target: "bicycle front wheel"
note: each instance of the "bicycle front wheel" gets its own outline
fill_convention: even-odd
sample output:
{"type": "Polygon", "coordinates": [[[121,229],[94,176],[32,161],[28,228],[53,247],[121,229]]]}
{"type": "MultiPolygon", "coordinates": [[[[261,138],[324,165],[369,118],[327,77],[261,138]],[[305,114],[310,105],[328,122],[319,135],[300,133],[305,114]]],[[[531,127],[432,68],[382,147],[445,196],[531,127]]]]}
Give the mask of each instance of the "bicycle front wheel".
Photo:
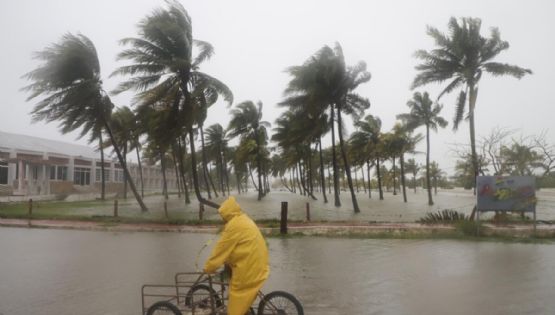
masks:
{"type": "Polygon", "coordinates": [[[299,301],[291,294],[286,292],[280,291],[274,291],[264,296],[264,298],[260,301],[257,315],[304,315],[303,307],[299,301]]]}
{"type": "Polygon", "coordinates": [[[162,301],[154,304],[148,308],[146,315],[182,315],[181,311],[174,305],[172,303],[164,301],[162,301]]]}

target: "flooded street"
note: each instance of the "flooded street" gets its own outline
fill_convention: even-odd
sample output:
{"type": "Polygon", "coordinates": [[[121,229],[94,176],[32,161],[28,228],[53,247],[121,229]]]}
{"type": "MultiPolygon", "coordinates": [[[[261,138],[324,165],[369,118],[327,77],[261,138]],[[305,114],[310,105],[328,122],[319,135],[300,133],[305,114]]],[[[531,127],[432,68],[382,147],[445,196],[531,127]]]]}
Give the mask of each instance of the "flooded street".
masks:
{"type": "MultiPolygon", "coordinates": [[[[289,218],[293,220],[305,220],[306,202],[310,204],[312,220],[378,222],[414,222],[425,216],[427,212],[435,212],[447,209],[455,210],[469,215],[477,201],[470,190],[457,189],[447,190],[441,190],[434,197],[434,206],[428,206],[426,192],[419,189],[416,194],[411,190],[407,191],[408,203],[404,203],[401,192],[394,196],[391,192],[384,192],[384,200],[379,200],[377,191],[372,191],[372,199],[361,190],[357,195],[358,202],[361,210],[359,214],[354,214],[349,192],[343,191],[340,196],[342,207],[334,207],[333,196],[328,195],[329,203],[324,203],[321,193],[314,193],[319,200],[313,200],[305,196],[284,191],[273,191],[264,197],[261,201],[257,201],[257,194],[251,190],[248,194],[234,195],[244,211],[255,219],[278,219],[280,215],[280,206],[282,201],[288,201],[289,218]]],[[[142,217],[146,219],[164,219],[163,196],[149,196],[144,200],[151,212],[142,214],[133,198],[125,200],[120,200],[120,216],[133,217],[142,217]]],[[[194,196],[190,205],[185,205],[183,198],[178,199],[176,195],[171,195],[168,204],[169,218],[176,219],[194,220],[198,219],[199,206],[194,196]]],[[[555,220],[555,214],[552,210],[555,206],[555,190],[549,189],[538,191],[537,220],[555,220]]],[[[95,205],[88,208],[80,208],[66,215],[109,216],[113,215],[113,201],[109,201],[103,206],[95,205]]],[[[205,207],[204,219],[220,220],[216,209],[205,207]]],[[[226,197],[220,196],[212,200],[221,203],[226,197]]],[[[483,218],[489,217],[492,213],[486,213],[483,218]]]]}
{"type": "MultiPolygon", "coordinates": [[[[555,290],[555,246],[546,244],[514,244],[433,240],[371,240],[318,238],[304,237],[288,239],[268,239],[272,273],[264,291],[285,290],[297,296],[304,305],[306,314],[546,314],[555,311],[555,301],[552,297],[555,290]]],[[[193,270],[198,252],[206,241],[216,236],[207,234],[151,233],[123,233],[80,231],[0,228],[0,313],[4,315],[30,314],[61,315],[79,314],[114,315],[140,314],[140,287],[146,283],[171,283],[175,272],[193,270]]],[[[208,253],[206,249],[201,255],[201,265],[208,253]]]]}

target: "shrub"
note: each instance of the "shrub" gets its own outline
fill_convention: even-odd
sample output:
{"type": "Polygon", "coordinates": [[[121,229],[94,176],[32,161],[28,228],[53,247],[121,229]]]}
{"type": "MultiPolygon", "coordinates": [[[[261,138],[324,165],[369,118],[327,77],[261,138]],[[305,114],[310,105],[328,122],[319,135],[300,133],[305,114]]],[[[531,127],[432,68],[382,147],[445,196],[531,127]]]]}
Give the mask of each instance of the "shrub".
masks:
{"type": "Polygon", "coordinates": [[[436,213],[427,213],[424,217],[419,220],[420,223],[431,224],[437,223],[456,222],[466,220],[469,218],[463,213],[458,212],[454,210],[449,209],[445,209],[436,213]]]}

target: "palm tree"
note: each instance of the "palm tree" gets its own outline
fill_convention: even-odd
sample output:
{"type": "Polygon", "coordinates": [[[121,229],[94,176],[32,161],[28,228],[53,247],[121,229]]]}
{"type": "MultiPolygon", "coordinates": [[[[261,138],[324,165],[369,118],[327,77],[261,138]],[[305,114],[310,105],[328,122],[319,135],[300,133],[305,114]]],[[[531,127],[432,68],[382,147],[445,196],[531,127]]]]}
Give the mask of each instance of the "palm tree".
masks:
{"type": "Polygon", "coordinates": [[[397,118],[403,121],[406,125],[408,129],[413,130],[421,126],[426,126],[426,141],[427,145],[426,162],[426,174],[428,190],[428,204],[433,205],[430,183],[430,129],[431,129],[437,132],[438,127],[445,128],[448,124],[446,120],[439,116],[442,109],[442,106],[438,104],[433,105],[433,101],[429,98],[429,94],[425,92],[422,94],[418,92],[413,94],[413,99],[408,101],[407,105],[410,109],[410,113],[397,115],[397,118]]]}
{"type": "Polygon", "coordinates": [[[113,74],[130,75],[134,77],[119,85],[120,86],[113,92],[117,93],[128,90],[135,90],[140,91],[135,100],[141,105],[153,106],[162,100],[171,101],[171,114],[165,123],[166,131],[175,139],[179,139],[185,134],[189,134],[191,154],[193,182],[197,199],[202,203],[219,209],[219,205],[203,198],[200,191],[198,178],[193,125],[199,123],[198,114],[207,106],[198,100],[199,93],[205,93],[207,87],[223,96],[227,102],[232,103],[226,86],[221,82],[205,73],[199,71],[199,66],[213,55],[214,49],[208,42],[193,39],[191,18],[181,4],[176,1],[167,1],[167,9],[161,8],[154,11],[139,23],[139,37],[122,39],[121,44],[133,46],[119,54],[118,59],[131,60],[132,64],[120,67],[113,74]],[[193,57],[193,47],[198,48],[198,54],[193,57]]]}
{"type": "Polygon", "coordinates": [[[459,95],[456,104],[456,114],[454,118],[454,129],[456,130],[459,124],[465,116],[469,119],[470,133],[471,153],[474,172],[474,176],[478,176],[479,168],[478,156],[476,152],[475,129],[475,109],[478,91],[478,85],[483,73],[488,73],[494,76],[509,75],[519,79],[528,74],[532,74],[531,70],[508,64],[493,61],[496,56],[509,48],[509,42],[501,40],[499,28],[492,28],[489,38],[482,37],[480,33],[481,25],[481,20],[476,18],[462,18],[460,22],[452,16],[448,24],[449,34],[445,34],[433,27],[428,26],[427,32],[434,40],[437,47],[430,51],[418,50],[414,55],[423,62],[416,66],[418,73],[412,84],[413,89],[431,83],[442,83],[451,80],[438,97],[438,101],[443,95],[460,88],[459,95]],[[468,115],[463,114],[468,105],[468,115]]]}
{"type": "Polygon", "coordinates": [[[226,132],[223,127],[219,124],[215,124],[208,127],[206,131],[207,140],[206,141],[206,146],[207,150],[214,159],[216,164],[217,173],[219,178],[220,189],[221,189],[223,195],[225,195],[225,181],[228,181],[227,161],[226,156],[226,152],[228,149],[228,142],[226,132]]]}
{"type": "Polygon", "coordinates": [[[514,142],[510,147],[506,146],[502,147],[500,152],[505,162],[506,168],[505,172],[512,175],[525,176],[533,176],[533,170],[541,167],[542,157],[530,147],[526,145],[521,144],[514,142]]]}
{"type": "Polygon", "coordinates": [[[434,161],[433,161],[430,166],[430,176],[433,178],[434,194],[437,195],[438,179],[441,179],[445,173],[444,171],[440,169],[438,163],[434,161]]]}
{"type": "MultiPolygon", "coordinates": [[[[118,147],[123,149],[122,153],[124,164],[127,165],[127,155],[135,141],[133,127],[135,123],[135,117],[132,111],[128,107],[124,106],[116,109],[111,118],[112,130],[118,147]]],[[[127,197],[127,182],[124,178],[124,185],[123,198],[126,199],[127,197]]]]}
{"type": "Polygon", "coordinates": [[[349,164],[343,140],[343,128],[341,114],[345,113],[354,116],[356,121],[370,105],[368,100],[353,92],[358,86],[370,80],[370,74],[366,69],[366,63],[360,62],[351,68],[346,66],[341,46],[337,43],[334,49],[325,46],[315,54],[301,66],[292,67],[287,70],[293,77],[284,93],[289,97],[282,103],[292,106],[306,107],[310,116],[317,117],[329,109],[330,113],[330,122],[332,134],[332,153],[334,176],[335,205],[340,206],[338,182],[338,169],[335,151],[335,123],[337,119],[339,142],[345,171],[348,180],[354,211],[360,212],[353,188],[349,164]]]}
{"type": "Polygon", "coordinates": [[[127,180],[140,206],[142,211],[148,211],[136,189],[114,137],[110,123],[110,116],[113,105],[109,97],[103,90],[98,57],[93,43],[84,35],[75,35],[68,33],[62,37],[60,42],[52,45],[37,53],[35,57],[45,63],[23,77],[34,82],[23,89],[31,93],[28,100],[41,96],[45,97],[34,107],[31,113],[34,121],[43,120],[47,122],[59,121],[61,132],[66,133],[81,128],[81,135],[85,135],[101,125],[111,140],[127,180]]]}
{"type": "Polygon", "coordinates": [[[412,159],[408,159],[406,165],[406,171],[412,174],[413,176],[413,183],[414,193],[416,193],[417,192],[416,187],[417,187],[416,182],[416,177],[421,168],[421,166],[414,160],[416,159],[410,158],[412,159]]]}
{"type": "Polygon", "coordinates": [[[406,203],[407,201],[405,178],[405,166],[404,155],[407,153],[414,153],[415,148],[416,144],[422,140],[423,138],[421,134],[413,135],[411,130],[408,129],[407,126],[399,123],[396,123],[393,128],[391,135],[391,149],[395,155],[399,157],[401,174],[400,175],[404,202],[406,203]]]}
{"type": "MultiPolygon", "coordinates": [[[[381,140],[381,136],[380,132],[381,128],[381,120],[377,117],[368,114],[364,119],[355,122],[355,126],[357,129],[351,136],[351,142],[354,148],[358,148],[366,155],[366,159],[368,170],[368,177],[369,189],[370,187],[370,161],[375,160],[377,174],[378,176],[378,187],[380,196],[380,200],[383,200],[383,193],[381,185],[381,179],[380,166],[381,152],[379,152],[379,145],[381,140]]],[[[371,198],[371,191],[370,196],[371,198]]]]}
{"type": "Polygon", "coordinates": [[[264,196],[264,194],[262,183],[262,152],[267,140],[267,135],[266,128],[270,127],[270,123],[262,120],[262,110],[263,104],[259,101],[256,105],[251,101],[246,101],[237,105],[231,112],[232,117],[229,123],[228,129],[230,138],[240,137],[243,139],[247,139],[254,140],[256,144],[256,159],[258,175],[258,201],[264,196]]]}

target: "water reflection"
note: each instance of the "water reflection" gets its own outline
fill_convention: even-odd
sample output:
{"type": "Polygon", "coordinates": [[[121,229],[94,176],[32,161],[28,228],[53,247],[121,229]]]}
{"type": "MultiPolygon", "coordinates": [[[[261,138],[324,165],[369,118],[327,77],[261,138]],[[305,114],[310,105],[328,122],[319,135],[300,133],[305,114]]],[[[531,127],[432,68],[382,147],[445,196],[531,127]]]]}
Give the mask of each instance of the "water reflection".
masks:
{"type": "MultiPolygon", "coordinates": [[[[514,244],[419,240],[368,240],[313,238],[306,237],[297,239],[269,239],[272,275],[266,286],[266,290],[284,289],[297,295],[303,303],[307,314],[544,314],[553,312],[555,305],[553,298],[555,274],[551,265],[555,258],[555,246],[539,244],[514,244]]],[[[166,233],[126,233],[0,228],[0,314],[101,314],[140,314],[140,286],[145,283],[171,283],[175,272],[193,269],[197,253],[204,243],[215,235],[166,233]]],[[[201,262],[208,254],[208,250],[202,253],[201,262]]]]}

